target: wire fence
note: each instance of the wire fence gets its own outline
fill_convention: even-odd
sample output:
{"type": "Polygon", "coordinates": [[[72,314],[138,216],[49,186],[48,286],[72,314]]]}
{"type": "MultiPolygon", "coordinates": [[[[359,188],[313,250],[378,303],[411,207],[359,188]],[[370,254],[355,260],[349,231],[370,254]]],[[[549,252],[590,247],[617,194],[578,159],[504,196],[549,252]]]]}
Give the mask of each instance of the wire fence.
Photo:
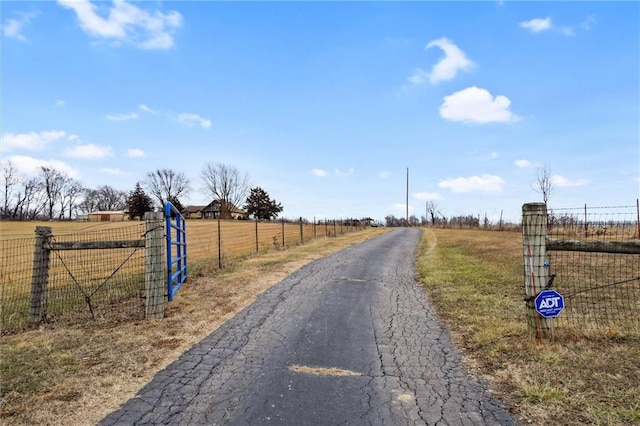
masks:
{"type": "Polygon", "coordinates": [[[59,321],[74,322],[96,319],[111,321],[130,319],[140,319],[144,317],[144,307],[141,296],[144,286],[144,221],[122,227],[98,231],[46,236],[46,266],[35,259],[37,237],[0,241],[0,313],[3,333],[14,331],[26,325],[34,314],[49,322],[59,321]],[[132,247],[106,248],[105,244],[110,241],[130,241],[132,247]],[[45,288],[37,289],[37,276],[44,274],[45,288]],[[93,248],[85,248],[93,243],[93,248]]]}
{"type": "MultiPolygon", "coordinates": [[[[166,271],[164,248],[165,230],[156,238],[149,231],[149,222],[110,224],[107,229],[74,232],[67,222],[63,232],[56,231],[55,222],[49,222],[55,231],[26,238],[0,239],[0,317],[3,334],[20,331],[31,323],[40,321],[74,323],[90,320],[99,320],[112,322],[143,319],[149,312],[148,300],[160,298],[157,303],[167,303],[166,282],[163,296],[151,295],[145,285],[145,273],[152,270],[166,271]]],[[[334,236],[364,228],[350,221],[325,220],[321,223],[298,221],[259,222],[230,220],[187,220],[187,253],[191,277],[200,273],[211,273],[244,257],[273,250],[281,250],[316,238],[334,236]]],[[[42,227],[29,227],[30,234],[42,227]]]]}
{"type": "Polygon", "coordinates": [[[552,281],[552,287],[564,296],[565,308],[556,321],[557,326],[580,330],[596,330],[616,332],[640,331],[640,236],[637,206],[599,207],[585,207],[570,209],[549,209],[547,225],[548,238],[547,249],[549,274],[552,281]]]}
{"type": "Polygon", "coordinates": [[[332,237],[363,229],[362,225],[350,221],[330,220],[325,220],[321,222],[289,221],[284,220],[276,221],[243,221],[192,219],[186,221],[188,248],[188,260],[191,268],[201,266],[206,269],[219,269],[238,259],[272,250],[280,250],[307,242],[315,238],[332,237]]]}

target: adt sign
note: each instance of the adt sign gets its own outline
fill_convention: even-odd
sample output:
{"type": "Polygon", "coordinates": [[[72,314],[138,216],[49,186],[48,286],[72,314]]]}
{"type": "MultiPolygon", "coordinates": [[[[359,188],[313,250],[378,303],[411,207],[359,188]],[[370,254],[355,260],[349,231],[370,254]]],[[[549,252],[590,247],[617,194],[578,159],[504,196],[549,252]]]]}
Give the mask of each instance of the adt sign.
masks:
{"type": "Polygon", "coordinates": [[[555,290],[544,290],[537,295],[535,299],[535,309],[540,315],[546,318],[557,317],[564,308],[564,297],[555,290]]]}

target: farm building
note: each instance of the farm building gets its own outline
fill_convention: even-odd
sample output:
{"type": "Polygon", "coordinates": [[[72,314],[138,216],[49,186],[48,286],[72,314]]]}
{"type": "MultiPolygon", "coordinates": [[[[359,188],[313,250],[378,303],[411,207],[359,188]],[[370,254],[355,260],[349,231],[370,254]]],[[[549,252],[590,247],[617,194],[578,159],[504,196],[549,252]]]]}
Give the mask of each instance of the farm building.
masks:
{"type": "Polygon", "coordinates": [[[88,214],[88,221],[93,222],[116,222],[125,220],[125,213],[122,209],[118,211],[98,211],[92,212],[88,214]]]}
{"type": "MultiPolygon", "coordinates": [[[[215,200],[205,206],[187,206],[181,213],[185,218],[198,219],[215,219],[220,218],[225,219],[225,212],[221,208],[222,204],[219,200],[215,200]]],[[[231,219],[237,219],[246,216],[246,212],[236,206],[232,206],[231,213],[231,219]]]]}

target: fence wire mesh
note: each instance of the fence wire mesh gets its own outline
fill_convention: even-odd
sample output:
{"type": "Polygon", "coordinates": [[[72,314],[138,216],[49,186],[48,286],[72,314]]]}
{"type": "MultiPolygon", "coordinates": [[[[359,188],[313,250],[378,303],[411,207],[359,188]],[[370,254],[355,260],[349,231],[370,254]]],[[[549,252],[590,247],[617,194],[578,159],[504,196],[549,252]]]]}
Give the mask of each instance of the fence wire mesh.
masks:
{"type": "Polygon", "coordinates": [[[27,321],[29,309],[29,296],[33,266],[34,238],[19,238],[21,239],[0,240],[0,317],[3,331],[13,326],[27,321]]]}
{"type": "Polygon", "coordinates": [[[321,223],[311,223],[296,221],[248,221],[193,219],[187,221],[187,249],[190,268],[198,264],[204,264],[214,269],[220,268],[233,261],[257,253],[266,252],[270,250],[279,250],[321,237],[332,237],[361,229],[363,227],[334,220],[325,221],[321,223]]]}
{"type": "Polygon", "coordinates": [[[554,277],[553,287],[565,297],[565,309],[557,319],[557,326],[581,330],[628,331],[640,332],[640,254],[597,252],[588,247],[596,247],[599,251],[604,245],[615,250],[616,246],[632,243],[640,243],[640,232],[636,206],[602,208],[550,209],[548,217],[548,240],[573,243],[578,242],[582,250],[548,250],[549,274],[554,277]]]}
{"type": "MultiPolygon", "coordinates": [[[[46,268],[34,255],[37,237],[0,240],[0,315],[3,334],[18,331],[34,319],[34,308],[41,309],[40,318],[48,321],[79,322],[94,319],[110,321],[145,318],[145,313],[162,312],[165,307],[152,304],[165,303],[162,294],[153,296],[145,293],[145,270],[166,270],[164,249],[165,229],[159,234],[146,232],[146,222],[106,224],[104,229],[73,232],[71,223],[66,223],[66,231],[54,230],[43,245],[46,259],[46,268]],[[33,287],[34,276],[47,272],[46,291],[33,287]],[[161,256],[146,256],[144,245],[157,247],[161,256]],[[111,248],[115,243],[122,243],[123,248],[111,248]],[[161,262],[154,266],[148,262],[161,262]]],[[[272,250],[279,250],[306,242],[314,238],[324,238],[362,229],[362,226],[330,220],[320,224],[301,221],[281,221],[263,222],[228,220],[199,220],[187,220],[187,252],[190,275],[200,267],[207,272],[221,268],[239,258],[272,250]]],[[[160,220],[151,230],[164,226],[160,220]]],[[[28,230],[33,235],[35,225],[28,230]]]]}
{"type": "Polygon", "coordinates": [[[33,288],[34,275],[38,274],[34,264],[34,252],[37,238],[0,241],[0,277],[0,306],[3,332],[10,332],[24,326],[29,320],[34,298],[42,298],[40,302],[42,309],[41,318],[48,321],[78,322],[88,319],[98,319],[112,321],[144,317],[144,306],[142,296],[144,288],[144,252],[145,226],[143,222],[105,230],[68,234],[52,235],[43,247],[48,263],[45,292],[36,295],[39,290],[33,288]],[[142,246],[119,248],[102,248],[105,243],[115,241],[132,243],[142,241],[142,246]],[[83,243],[85,248],[77,249],[83,243]],[[86,245],[94,245],[90,250],[86,245]]]}

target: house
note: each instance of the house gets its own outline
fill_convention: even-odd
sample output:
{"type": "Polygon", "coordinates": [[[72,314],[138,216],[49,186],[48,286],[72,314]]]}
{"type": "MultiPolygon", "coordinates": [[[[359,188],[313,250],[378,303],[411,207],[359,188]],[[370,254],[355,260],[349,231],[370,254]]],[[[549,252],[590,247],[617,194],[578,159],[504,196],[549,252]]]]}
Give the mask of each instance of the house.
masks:
{"type": "Polygon", "coordinates": [[[183,210],[181,212],[182,216],[187,219],[199,219],[203,218],[203,210],[208,206],[188,206],[183,210]]]}
{"type": "MultiPolygon", "coordinates": [[[[181,212],[184,217],[190,219],[219,219],[217,218],[225,219],[225,212],[221,210],[222,203],[218,200],[215,200],[205,206],[188,206],[181,212]]],[[[234,205],[231,210],[231,219],[238,219],[246,216],[246,212],[234,205]]]]}
{"type": "Polygon", "coordinates": [[[116,222],[125,220],[125,210],[120,210],[118,211],[96,211],[92,212],[87,215],[88,221],[93,222],[116,222]]]}

